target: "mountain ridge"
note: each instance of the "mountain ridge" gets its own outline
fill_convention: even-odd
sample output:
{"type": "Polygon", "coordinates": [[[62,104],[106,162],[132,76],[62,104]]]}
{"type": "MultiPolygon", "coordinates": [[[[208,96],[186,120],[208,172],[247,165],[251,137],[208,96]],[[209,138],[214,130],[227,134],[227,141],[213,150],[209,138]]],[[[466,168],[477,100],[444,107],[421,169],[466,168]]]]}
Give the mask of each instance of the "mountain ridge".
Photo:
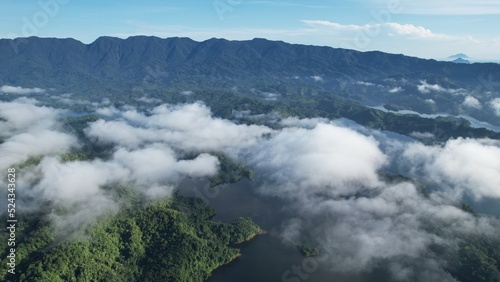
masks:
{"type": "Polygon", "coordinates": [[[12,39],[0,39],[0,61],[4,62],[4,67],[0,68],[0,83],[6,84],[33,85],[44,87],[59,87],[78,82],[75,77],[86,78],[91,81],[108,82],[112,84],[124,82],[132,84],[139,83],[150,74],[147,68],[153,68],[168,74],[169,78],[161,82],[168,84],[171,80],[184,79],[188,76],[199,76],[217,79],[242,79],[250,77],[282,76],[321,76],[326,80],[342,80],[375,79],[403,74],[419,76],[419,73],[428,73],[435,76],[447,75],[458,81],[464,82],[471,81],[470,73],[492,73],[500,78],[500,65],[491,63],[472,64],[468,66],[395,54],[390,54],[377,51],[362,52],[353,50],[321,46],[294,44],[257,38],[244,41],[232,41],[214,38],[199,42],[183,37],[162,38],[147,36],[135,36],[124,39],[113,37],[100,37],[90,44],[85,44],[77,40],[69,38],[62,39],[33,37],[12,39]],[[56,81],[55,86],[49,83],[56,81]],[[30,79],[23,78],[30,75],[30,79]]]}

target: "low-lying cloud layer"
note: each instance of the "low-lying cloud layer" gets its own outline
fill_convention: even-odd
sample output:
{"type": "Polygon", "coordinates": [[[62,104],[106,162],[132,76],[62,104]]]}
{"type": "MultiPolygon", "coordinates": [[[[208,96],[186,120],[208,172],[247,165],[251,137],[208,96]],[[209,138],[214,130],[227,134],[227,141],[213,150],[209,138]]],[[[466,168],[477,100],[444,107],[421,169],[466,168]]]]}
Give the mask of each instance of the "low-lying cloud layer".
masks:
{"type": "Polygon", "coordinates": [[[53,214],[62,228],[74,229],[83,224],[91,222],[98,215],[117,210],[119,205],[114,198],[110,187],[132,188],[149,198],[170,196],[177,185],[185,178],[203,178],[214,176],[219,170],[219,158],[207,153],[222,151],[230,155],[255,143],[263,134],[271,132],[269,128],[262,126],[238,125],[230,121],[212,117],[210,110],[201,103],[180,106],[164,105],[157,107],[146,113],[139,112],[132,108],[121,110],[114,108],[101,108],[96,112],[113,120],[101,119],[90,124],[85,131],[88,138],[104,146],[112,146],[111,154],[105,159],[100,159],[73,161],[63,161],[61,155],[81,147],[76,137],[63,131],[59,120],[64,116],[65,112],[52,108],[37,106],[35,101],[22,98],[8,103],[0,103],[0,126],[3,141],[0,145],[1,160],[0,166],[3,170],[9,167],[22,165],[31,157],[43,157],[39,163],[23,168],[23,176],[18,182],[21,191],[27,195],[24,199],[36,199],[30,206],[34,209],[48,203],[57,207],[70,208],[73,212],[63,215],[53,214]]]}
{"type": "Polygon", "coordinates": [[[268,140],[258,144],[249,159],[257,170],[257,175],[265,177],[259,189],[263,194],[282,198],[291,202],[289,207],[297,216],[283,227],[283,237],[297,242],[306,237],[314,244],[320,241],[320,249],[329,255],[329,265],[337,271],[366,271],[384,265],[388,266],[395,279],[409,281],[453,281],[451,277],[441,269],[443,263],[429,248],[435,244],[455,247],[450,239],[460,234],[478,233],[494,235],[488,219],[475,217],[459,208],[464,192],[471,193],[477,197],[498,197],[500,167],[500,147],[498,141],[486,140],[451,140],[443,146],[428,147],[420,143],[406,143],[398,141],[384,140],[387,136],[377,133],[376,138],[362,134],[351,129],[318,120],[306,120],[309,122],[287,122],[288,126],[268,140]],[[429,177],[433,183],[446,183],[442,190],[430,191],[428,196],[424,195],[415,184],[410,182],[388,183],[379,178],[378,173],[387,166],[392,157],[385,155],[394,152],[402,153],[406,163],[401,165],[416,166],[420,174],[415,171],[405,172],[422,178],[429,177]],[[382,147],[378,141],[387,143],[382,147]]]}
{"type": "Polygon", "coordinates": [[[147,115],[133,110],[122,111],[112,108],[104,108],[97,112],[115,119],[110,121],[100,120],[94,123],[87,129],[86,133],[90,138],[94,138],[103,143],[110,143],[129,148],[136,148],[145,143],[163,142],[176,149],[188,151],[228,151],[249,146],[256,142],[256,138],[271,131],[268,127],[253,125],[238,125],[230,121],[213,117],[209,108],[200,103],[184,105],[162,105],[154,108],[147,115]]]}
{"type": "Polygon", "coordinates": [[[21,98],[8,103],[4,102],[0,102],[0,138],[3,142],[0,146],[0,168],[3,172],[10,165],[22,163],[32,156],[62,153],[78,145],[75,137],[60,131],[60,127],[57,121],[57,118],[61,111],[50,108],[37,106],[36,101],[29,99],[21,98]]]}
{"type": "Polygon", "coordinates": [[[274,124],[277,130],[264,126],[239,124],[212,116],[210,109],[201,103],[178,105],[162,105],[143,113],[135,109],[101,108],[96,112],[106,118],[90,123],[84,131],[87,138],[112,150],[106,159],[64,162],[59,155],[79,147],[76,137],[62,131],[58,119],[61,112],[50,108],[37,106],[34,100],[20,99],[9,103],[0,103],[1,154],[0,167],[5,168],[23,163],[31,156],[45,155],[39,164],[24,168],[18,184],[20,193],[27,199],[33,197],[32,208],[47,203],[73,211],[63,216],[53,214],[60,226],[76,228],[103,213],[117,210],[119,205],[109,187],[130,188],[150,198],[169,196],[184,178],[205,178],[215,175],[219,169],[219,161],[210,152],[221,152],[246,163],[255,170],[255,188],[263,196],[277,197],[287,202],[286,208],[292,215],[282,228],[282,236],[296,241],[305,240],[319,242],[323,252],[329,253],[327,265],[338,271],[368,271],[382,266],[390,270],[396,280],[409,281],[447,281],[452,279],[442,269],[444,262],[429,248],[435,244],[455,248],[452,238],[465,234],[495,234],[493,220],[486,217],[475,217],[457,207],[467,195],[477,200],[485,198],[500,199],[500,142],[495,140],[455,139],[441,145],[427,146],[417,142],[396,140],[378,131],[373,131],[341,121],[333,122],[323,119],[282,118],[274,124]],[[407,181],[391,182],[379,175],[395,166],[402,174],[423,180],[434,187],[425,194],[415,183],[407,181]]]}
{"type": "Polygon", "coordinates": [[[286,198],[300,198],[313,196],[319,194],[331,196],[352,195],[360,189],[368,189],[376,187],[379,183],[377,171],[385,163],[386,159],[382,152],[378,149],[375,139],[361,135],[352,130],[330,124],[320,123],[311,129],[296,127],[285,128],[268,140],[261,142],[251,149],[250,163],[265,173],[264,178],[271,182],[261,188],[263,193],[286,198]],[[294,193],[303,188],[306,194],[294,193]]]}
{"type": "Polygon", "coordinates": [[[462,198],[464,193],[471,195],[478,200],[484,198],[493,198],[500,199],[500,141],[484,139],[482,140],[458,138],[460,139],[450,140],[443,146],[437,146],[431,147],[416,143],[409,145],[403,154],[413,175],[423,178],[424,177],[440,187],[439,193],[445,193],[449,196],[454,195],[454,198],[458,200],[462,198]]]}
{"type": "Polygon", "coordinates": [[[433,92],[443,92],[453,94],[462,94],[464,93],[464,89],[449,89],[442,86],[438,84],[429,84],[427,81],[423,80],[419,82],[421,83],[417,86],[418,91],[424,94],[427,94],[433,92]]]}

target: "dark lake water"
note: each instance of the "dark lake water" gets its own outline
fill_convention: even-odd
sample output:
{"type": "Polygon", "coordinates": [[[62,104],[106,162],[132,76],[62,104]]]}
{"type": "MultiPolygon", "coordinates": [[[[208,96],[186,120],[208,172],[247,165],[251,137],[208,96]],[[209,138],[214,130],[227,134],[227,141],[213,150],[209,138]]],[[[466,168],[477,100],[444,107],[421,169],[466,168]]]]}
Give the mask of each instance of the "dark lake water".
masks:
{"type": "Polygon", "coordinates": [[[310,259],[306,260],[293,245],[282,240],[279,235],[280,226],[293,215],[286,209],[286,204],[278,199],[262,196],[256,193],[254,183],[245,180],[235,184],[225,185],[218,188],[218,192],[204,189],[203,184],[192,181],[187,181],[182,184],[180,191],[183,196],[198,196],[208,201],[209,205],[216,209],[217,213],[213,220],[231,221],[240,217],[250,217],[264,229],[268,231],[268,234],[258,236],[251,241],[235,246],[241,250],[241,256],[229,264],[216,270],[207,282],[223,282],[228,281],[249,282],[286,281],[284,282],[315,281],[322,282],[332,281],[359,282],[388,281],[387,274],[382,271],[363,274],[344,274],[332,272],[325,266],[310,259]],[[297,274],[293,273],[293,266],[300,267],[301,272],[297,274]]]}

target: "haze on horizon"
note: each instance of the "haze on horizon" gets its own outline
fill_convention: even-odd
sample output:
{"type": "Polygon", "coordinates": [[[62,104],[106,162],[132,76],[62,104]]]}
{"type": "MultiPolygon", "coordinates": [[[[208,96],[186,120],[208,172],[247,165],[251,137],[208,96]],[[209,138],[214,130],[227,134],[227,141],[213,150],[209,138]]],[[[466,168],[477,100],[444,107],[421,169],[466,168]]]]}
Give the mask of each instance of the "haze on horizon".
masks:
{"type": "Polygon", "coordinates": [[[458,0],[451,8],[447,0],[411,2],[407,0],[331,1],[318,0],[258,1],[230,0],[194,1],[110,1],[102,2],[67,0],[41,0],[36,2],[2,1],[0,5],[0,15],[3,20],[0,24],[0,38],[10,38],[36,36],[43,37],[75,38],[87,44],[102,36],[114,36],[123,38],[135,35],[149,35],[161,37],[188,37],[200,41],[215,37],[233,40],[248,40],[256,37],[302,44],[320,45],[352,49],[363,51],[376,50],[425,58],[442,59],[457,53],[465,53],[474,61],[500,61],[500,35],[494,27],[500,25],[500,3],[496,1],[486,1],[458,0]]]}

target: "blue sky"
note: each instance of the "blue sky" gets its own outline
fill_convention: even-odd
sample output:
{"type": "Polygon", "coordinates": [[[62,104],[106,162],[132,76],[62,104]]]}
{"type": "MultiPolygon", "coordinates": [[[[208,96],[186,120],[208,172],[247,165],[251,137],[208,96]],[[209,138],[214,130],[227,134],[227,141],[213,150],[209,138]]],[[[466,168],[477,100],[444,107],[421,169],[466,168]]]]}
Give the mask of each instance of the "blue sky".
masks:
{"type": "Polygon", "coordinates": [[[8,38],[32,36],[47,37],[73,37],[85,43],[93,42],[97,37],[105,35],[125,38],[134,35],[152,35],[162,37],[182,36],[202,40],[214,37],[235,40],[244,40],[258,37],[295,43],[356,49],[361,51],[378,50],[426,58],[441,59],[456,53],[464,53],[476,60],[491,60],[500,61],[500,0],[422,0],[418,1],[402,0],[349,0],[332,1],[310,0],[278,0],[274,1],[234,0],[146,0],[139,1],[123,0],[38,0],[2,0],[0,6],[0,38],[8,38]]]}

